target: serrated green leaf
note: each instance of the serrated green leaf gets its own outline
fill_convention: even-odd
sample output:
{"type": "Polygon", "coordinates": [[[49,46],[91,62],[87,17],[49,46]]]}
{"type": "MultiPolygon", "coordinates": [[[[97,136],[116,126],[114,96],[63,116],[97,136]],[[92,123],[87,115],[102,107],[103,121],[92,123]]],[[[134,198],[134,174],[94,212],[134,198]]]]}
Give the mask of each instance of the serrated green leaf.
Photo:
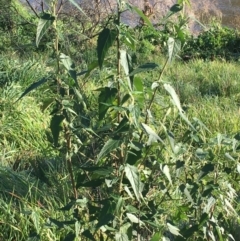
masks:
{"type": "Polygon", "coordinates": [[[234,136],[234,140],[235,139],[239,141],[240,141],[240,133],[238,133],[234,136]]]}
{"type": "Polygon", "coordinates": [[[221,230],[219,226],[216,227],[216,228],[218,235],[219,241],[224,241],[223,237],[222,236],[221,230]]]}
{"type": "Polygon", "coordinates": [[[240,175],[240,163],[238,163],[237,166],[237,171],[240,175]]]}
{"type": "Polygon", "coordinates": [[[160,241],[162,236],[161,233],[155,233],[151,239],[150,241],[160,241]]]}
{"type": "Polygon", "coordinates": [[[135,75],[134,80],[134,90],[139,92],[143,92],[144,88],[142,79],[140,77],[136,77],[135,75]]]}
{"type": "MultiPolygon", "coordinates": [[[[82,95],[79,91],[78,89],[79,89],[79,86],[77,82],[77,84],[78,88],[75,87],[73,87],[73,92],[74,90],[75,95],[77,98],[79,103],[82,103],[84,110],[86,107],[86,102],[85,104],[84,99],[82,95]]],[[[92,131],[89,129],[92,133],[94,131],[92,131]]]]}
{"type": "Polygon", "coordinates": [[[178,4],[174,4],[167,13],[165,17],[164,16],[163,21],[165,21],[169,18],[174,14],[182,10],[183,9],[183,5],[181,4],[182,5],[178,4]]]}
{"type": "Polygon", "coordinates": [[[133,122],[137,128],[141,127],[139,125],[139,120],[141,113],[140,107],[137,105],[131,105],[130,107],[129,105],[129,110],[132,116],[133,120],[133,122]]]}
{"type": "Polygon", "coordinates": [[[95,61],[91,62],[88,66],[88,70],[87,68],[86,75],[85,74],[84,79],[88,78],[93,70],[97,68],[99,65],[98,66],[98,61],[95,61]]]}
{"type": "MultiPolygon", "coordinates": [[[[155,230],[159,230],[161,228],[160,224],[153,221],[145,220],[144,219],[144,223],[149,225],[149,226],[154,228],[155,230]]],[[[152,200],[151,202],[153,202],[152,200]]]]}
{"type": "Polygon", "coordinates": [[[179,39],[175,39],[171,37],[168,40],[167,44],[168,46],[168,61],[171,62],[172,62],[177,55],[181,50],[181,41],[179,39]]]}
{"type": "Polygon", "coordinates": [[[197,157],[201,160],[202,160],[206,159],[209,153],[207,152],[209,151],[204,151],[203,149],[199,148],[198,148],[195,153],[196,157],[197,157]]]}
{"type": "Polygon", "coordinates": [[[106,213],[105,215],[101,217],[101,218],[98,222],[96,226],[96,230],[97,230],[101,227],[108,224],[109,222],[113,221],[114,217],[114,215],[110,213],[106,213]]]}
{"type": "Polygon", "coordinates": [[[228,207],[228,210],[231,210],[234,214],[238,214],[237,213],[230,202],[229,202],[227,198],[226,199],[225,197],[224,202],[226,206],[226,210],[228,207]]]}
{"type": "Polygon", "coordinates": [[[170,9],[170,11],[176,13],[182,10],[183,8],[183,6],[179,4],[174,4],[170,9]]]}
{"type": "Polygon", "coordinates": [[[115,131],[115,133],[121,133],[129,131],[129,120],[125,115],[117,127],[115,131]]]}
{"type": "Polygon", "coordinates": [[[124,189],[128,195],[131,199],[135,199],[134,198],[132,194],[127,185],[124,185],[124,189]]]}
{"type": "Polygon", "coordinates": [[[216,239],[213,232],[210,230],[209,232],[208,230],[208,235],[211,239],[212,241],[216,241],[216,239]]]}
{"type": "Polygon", "coordinates": [[[208,214],[207,213],[203,213],[201,216],[199,223],[198,227],[199,225],[199,228],[202,228],[204,224],[205,224],[208,219],[208,214]]]}
{"type": "Polygon", "coordinates": [[[141,159],[142,155],[142,150],[131,149],[128,153],[128,155],[126,163],[131,164],[129,165],[134,165],[138,162],[137,161],[141,159]]]}
{"type": "Polygon", "coordinates": [[[144,14],[140,9],[127,3],[126,4],[127,8],[131,11],[137,13],[139,17],[141,17],[143,19],[144,23],[146,23],[148,26],[149,27],[153,30],[155,30],[151,22],[150,21],[144,14]]]}
{"type": "Polygon", "coordinates": [[[97,174],[99,176],[104,176],[104,177],[109,175],[113,172],[113,168],[108,166],[102,167],[92,166],[86,167],[88,166],[81,166],[80,169],[90,172],[93,174],[97,174]]]}
{"type": "Polygon", "coordinates": [[[84,230],[86,231],[82,232],[82,235],[86,237],[87,238],[92,241],[96,241],[96,240],[93,235],[89,230],[84,230]]]}
{"type": "Polygon", "coordinates": [[[194,201],[190,193],[187,188],[184,184],[181,184],[179,187],[179,188],[181,191],[181,192],[185,194],[189,202],[191,202],[194,206],[194,201]]]}
{"type": "Polygon", "coordinates": [[[214,189],[215,188],[211,186],[207,186],[207,188],[206,186],[202,194],[202,197],[206,197],[210,195],[211,195],[211,194],[214,189]]]}
{"type": "Polygon", "coordinates": [[[118,216],[120,216],[122,212],[122,208],[124,204],[124,199],[120,196],[118,199],[118,200],[115,210],[116,216],[120,217],[118,216]]]}
{"type": "Polygon", "coordinates": [[[152,143],[159,142],[157,141],[163,142],[161,139],[155,132],[152,128],[147,125],[143,123],[141,123],[143,128],[148,135],[149,137],[147,144],[147,145],[151,145],[152,143]]]}
{"type": "MultiPolygon", "coordinates": [[[[78,73],[77,72],[77,76],[79,76],[84,75],[88,73],[88,70],[84,70],[82,71],[78,73]]],[[[98,67],[98,64],[97,65],[98,67]]]]}
{"type": "Polygon", "coordinates": [[[198,181],[200,180],[205,176],[211,172],[215,171],[214,170],[214,164],[210,163],[208,163],[204,165],[201,170],[198,176],[198,181]]]}
{"type": "Polygon", "coordinates": [[[110,188],[111,187],[116,183],[118,182],[118,178],[117,177],[113,179],[105,179],[105,182],[108,188],[109,187],[110,188]]]}
{"type": "Polygon", "coordinates": [[[127,205],[125,208],[127,212],[132,213],[137,213],[135,214],[139,213],[139,209],[138,209],[135,207],[131,205],[127,205]]]}
{"type": "Polygon", "coordinates": [[[171,147],[173,152],[175,153],[176,149],[175,151],[175,141],[174,134],[171,132],[167,130],[166,131],[166,127],[164,127],[166,133],[171,147]]]}
{"type": "Polygon", "coordinates": [[[160,66],[154,63],[146,63],[144,64],[137,67],[137,68],[130,72],[129,76],[133,76],[139,73],[148,71],[153,70],[158,67],[160,66]]]}
{"type": "Polygon", "coordinates": [[[79,89],[79,86],[77,80],[77,74],[75,69],[75,65],[72,61],[70,57],[62,53],[60,55],[60,59],[62,63],[67,70],[69,74],[75,82],[76,85],[79,89]]]}
{"type": "Polygon", "coordinates": [[[107,230],[115,233],[117,230],[107,225],[104,225],[104,229],[106,229],[107,230]]]}
{"type": "Polygon", "coordinates": [[[184,238],[188,238],[192,237],[194,233],[198,231],[199,229],[198,225],[194,225],[192,226],[186,230],[182,233],[184,238]]]}
{"type": "Polygon", "coordinates": [[[81,207],[85,207],[83,208],[87,207],[88,201],[89,200],[85,197],[81,199],[78,199],[74,202],[81,207]]]}
{"type": "Polygon", "coordinates": [[[195,117],[193,117],[193,119],[196,123],[197,121],[197,124],[201,126],[203,128],[210,133],[211,133],[211,132],[202,121],[195,117]]]}
{"type": "Polygon", "coordinates": [[[58,146],[58,142],[60,131],[61,133],[62,127],[61,125],[62,121],[66,118],[62,115],[54,115],[51,120],[50,124],[50,128],[51,130],[54,142],[54,146],[56,147],[58,146]]]}
{"type": "Polygon", "coordinates": [[[129,76],[129,73],[133,70],[131,56],[124,50],[120,50],[120,62],[123,67],[124,70],[127,77],[129,89],[132,90],[133,86],[133,76],[129,76]]]}
{"type": "Polygon", "coordinates": [[[128,101],[131,97],[132,96],[128,93],[124,95],[121,101],[121,105],[122,105],[128,101]]]}
{"type": "Polygon", "coordinates": [[[102,185],[105,181],[105,179],[101,178],[97,178],[99,179],[94,179],[90,181],[88,181],[80,182],[79,179],[77,179],[76,188],[83,187],[98,187],[102,185]]]}
{"type": "Polygon", "coordinates": [[[76,221],[75,224],[75,233],[78,234],[80,233],[81,225],[79,221],[76,221]]]}
{"type": "Polygon", "coordinates": [[[159,83],[157,82],[153,82],[151,86],[152,91],[153,90],[158,87],[159,87],[159,83]]]}
{"type": "Polygon", "coordinates": [[[190,193],[187,188],[187,186],[184,190],[184,193],[190,202],[194,205],[194,201],[190,193]]]}
{"type": "Polygon", "coordinates": [[[75,200],[73,201],[71,201],[63,207],[58,210],[64,211],[68,211],[76,204],[75,200]]]}
{"type": "Polygon", "coordinates": [[[87,17],[88,17],[81,7],[80,7],[79,3],[74,0],[69,0],[69,2],[73,5],[82,13],[87,17]]]}
{"type": "Polygon", "coordinates": [[[16,102],[17,102],[30,92],[35,89],[39,87],[41,85],[45,83],[49,78],[50,77],[45,77],[39,80],[40,81],[35,82],[28,87],[17,100],[16,102]]]}
{"type": "Polygon", "coordinates": [[[119,232],[115,234],[115,240],[118,241],[129,241],[127,234],[120,232],[119,232]]]}
{"type": "Polygon", "coordinates": [[[108,50],[113,44],[116,39],[117,35],[117,31],[115,30],[111,30],[107,28],[106,28],[102,30],[102,31],[99,35],[97,43],[97,49],[98,59],[98,63],[101,70],[102,68],[103,62],[108,50]]]}
{"type": "Polygon", "coordinates": [[[129,32],[131,31],[127,32],[129,31],[125,31],[124,33],[124,37],[123,40],[126,45],[132,50],[135,51],[136,49],[136,44],[137,42],[133,35],[129,32]]]}
{"type": "Polygon", "coordinates": [[[172,86],[169,84],[164,84],[164,87],[168,92],[171,96],[174,102],[174,103],[178,109],[180,113],[181,112],[184,112],[181,106],[179,98],[176,93],[172,86]]]}
{"type": "Polygon", "coordinates": [[[97,162],[98,161],[106,156],[111,152],[116,149],[120,147],[123,141],[121,140],[109,139],[105,144],[101,150],[97,158],[97,162]]]}
{"type": "Polygon", "coordinates": [[[64,226],[75,224],[75,220],[65,221],[59,221],[55,219],[51,218],[49,218],[50,223],[54,224],[56,226],[61,229],[62,228],[66,227],[64,226]]]}
{"type": "Polygon", "coordinates": [[[143,189],[143,184],[140,180],[139,174],[137,168],[134,166],[130,166],[132,165],[127,164],[124,169],[127,177],[130,183],[133,190],[138,201],[140,202],[141,194],[141,193],[143,189]]]}
{"type": "Polygon", "coordinates": [[[75,65],[72,61],[70,57],[62,53],[60,55],[60,59],[65,68],[69,71],[70,70],[75,69],[75,65]]]}
{"type": "Polygon", "coordinates": [[[163,241],[171,241],[170,238],[163,236],[162,235],[162,240],[160,239],[158,240],[160,241],[160,240],[163,241]]]}
{"type": "Polygon", "coordinates": [[[101,89],[101,92],[98,99],[99,111],[99,120],[102,120],[107,112],[107,111],[112,104],[113,106],[113,102],[115,99],[117,94],[117,90],[116,88],[112,88],[106,87],[101,89]]]}
{"type": "Polygon", "coordinates": [[[169,181],[172,186],[172,181],[169,168],[167,165],[160,164],[160,168],[165,175],[169,181]]]}
{"type": "Polygon", "coordinates": [[[216,199],[212,197],[211,196],[208,200],[208,202],[203,211],[208,214],[209,214],[210,211],[213,206],[216,202],[216,199]]]}
{"type": "Polygon", "coordinates": [[[133,230],[132,225],[130,222],[126,222],[128,223],[125,223],[121,226],[119,231],[122,233],[127,234],[129,240],[132,240],[133,233],[132,230],[133,232],[132,228],[133,230]]]}
{"type": "Polygon", "coordinates": [[[52,97],[48,98],[42,99],[42,102],[41,109],[43,112],[51,106],[55,101],[56,100],[52,97]]]}
{"type": "Polygon", "coordinates": [[[40,18],[38,24],[37,29],[36,40],[36,44],[37,48],[38,46],[40,42],[40,41],[48,29],[53,23],[55,19],[55,17],[48,13],[43,13],[40,18]]]}
{"type": "Polygon", "coordinates": [[[143,224],[143,222],[137,217],[133,214],[129,213],[126,213],[126,214],[128,218],[132,223],[136,223],[143,224]]]}
{"type": "Polygon", "coordinates": [[[211,163],[207,163],[202,167],[201,172],[209,174],[208,173],[215,171],[214,170],[215,165],[211,163]]]}
{"type": "Polygon", "coordinates": [[[182,236],[179,231],[181,230],[177,227],[172,225],[173,224],[167,223],[167,226],[170,232],[175,235],[178,236],[182,236]]]}
{"type": "Polygon", "coordinates": [[[192,129],[196,131],[196,130],[192,124],[191,124],[186,115],[185,115],[183,110],[181,106],[179,98],[176,93],[172,86],[169,84],[164,84],[164,87],[168,92],[171,96],[172,98],[172,100],[175,105],[179,111],[179,114],[182,118],[192,129]]]}
{"type": "Polygon", "coordinates": [[[63,240],[64,241],[75,241],[76,236],[71,230],[65,237],[63,240]]]}
{"type": "Polygon", "coordinates": [[[235,162],[235,160],[229,153],[225,153],[225,157],[226,157],[230,160],[235,162]]]}
{"type": "Polygon", "coordinates": [[[236,241],[232,235],[233,234],[228,234],[228,237],[232,239],[230,240],[236,241]]]}

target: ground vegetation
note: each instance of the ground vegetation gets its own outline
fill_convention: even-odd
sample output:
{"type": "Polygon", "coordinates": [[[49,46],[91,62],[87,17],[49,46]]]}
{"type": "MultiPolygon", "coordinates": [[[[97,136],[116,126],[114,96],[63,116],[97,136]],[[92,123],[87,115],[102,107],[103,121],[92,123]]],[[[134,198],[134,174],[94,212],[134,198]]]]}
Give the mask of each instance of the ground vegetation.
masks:
{"type": "Polygon", "coordinates": [[[154,14],[154,4],[144,0],[142,9],[127,1],[94,1],[91,6],[84,0],[81,5],[72,0],[66,1],[51,0],[37,8],[28,1],[23,5],[12,0],[0,2],[0,86],[1,90],[0,107],[0,158],[0,240],[61,240],[68,241],[103,240],[182,241],[239,240],[240,218],[239,194],[240,169],[239,156],[240,145],[239,118],[240,112],[239,57],[240,47],[239,32],[215,23],[207,26],[205,31],[194,37],[188,30],[189,19],[184,13],[185,7],[191,4],[188,0],[178,0],[165,15],[157,18],[154,14]],[[132,27],[121,19],[126,14],[138,16],[136,26],[132,27]]]}

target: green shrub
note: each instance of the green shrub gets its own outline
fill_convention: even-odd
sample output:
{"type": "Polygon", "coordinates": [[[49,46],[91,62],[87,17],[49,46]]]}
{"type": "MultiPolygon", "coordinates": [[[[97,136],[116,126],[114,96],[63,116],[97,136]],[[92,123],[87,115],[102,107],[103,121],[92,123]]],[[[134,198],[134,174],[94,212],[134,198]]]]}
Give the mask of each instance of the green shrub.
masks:
{"type": "Polygon", "coordinates": [[[228,60],[233,59],[238,60],[240,53],[240,33],[236,30],[215,24],[210,27],[210,29],[201,33],[196,37],[193,36],[188,40],[182,55],[181,55],[183,59],[195,58],[199,58],[212,60],[217,59],[223,59],[228,60]]]}
{"type": "MultiPolygon", "coordinates": [[[[4,169],[0,172],[9,183],[0,187],[0,191],[12,195],[11,187],[18,188],[20,203],[8,202],[9,198],[3,200],[1,212],[5,232],[3,238],[30,240],[117,240],[167,240],[170,233],[175,241],[226,240],[234,233],[230,220],[236,225],[239,218],[239,204],[235,201],[239,196],[239,168],[238,157],[240,144],[237,106],[234,98],[230,99],[231,92],[235,94],[237,66],[232,65],[227,69],[235,75],[224,75],[223,66],[218,63],[210,65],[207,61],[193,61],[188,64],[174,61],[186,41],[184,29],[186,19],[178,18],[179,22],[169,23],[170,33],[164,42],[167,55],[157,59],[159,64],[146,61],[156,46],[147,33],[140,41],[125,25],[120,23],[122,13],[126,10],[137,12],[141,17],[141,11],[130,5],[117,3],[119,10],[100,31],[96,43],[96,60],[91,48],[86,55],[86,62],[93,60],[93,62],[79,66],[80,72],[69,55],[61,52],[68,49],[62,48],[64,28],[63,23],[58,17],[56,1],[51,1],[51,8],[40,16],[38,27],[44,23],[49,30],[37,28],[37,43],[43,41],[42,36],[50,34],[53,43],[44,63],[39,58],[39,64],[26,66],[20,72],[8,62],[4,62],[3,72],[8,65],[11,82],[4,85],[3,95],[7,97],[2,104],[3,139],[8,143],[14,142],[16,152],[20,149],[53,155],[59,152],[59,160],[33,160],[33,171],[29,168],[31,175],[24,183],[19,173],[4,169]],[[34,181],[36,176],[46,184],[40,186],[47,189],[39,203],[39,194],[32,198],[29,183],[35,188],[39,187],[34,181]],[[16,80],[18,76],[27,78],[28,85],[22,95],[16,89],[16,80]],[[45,126],[49,125],[49,137],[45,135],[45,126]],[[225,83],[229,77],[234,77],[233,82],[225,83]],[[12,185],[12,178],[20,187],[12,185]],[[36,77],[32,76],[32,70],[36,70],[36,77]],[[134,55],[139,55],[139,60],[133,59],[134,55]],[[217,88],[217,95],[210,94],[217,88]],[[39,106],[46,112],[40,113],[39,106]],[[141,44],[146,47],[140,51],[141,44]],[[69,170],[65,174],[65,166],[69,170]],[[208,82],[214,82],[212,87],[208,82]],[[14,101],[20,96],[18,102],[14,101]]],[[[180,2],[171,8],[170,15],[179,12],[187,0],[180,2]]],[[[151,32],[155,38],[159,35],[149,22],[147,32],[151,32]]]]}

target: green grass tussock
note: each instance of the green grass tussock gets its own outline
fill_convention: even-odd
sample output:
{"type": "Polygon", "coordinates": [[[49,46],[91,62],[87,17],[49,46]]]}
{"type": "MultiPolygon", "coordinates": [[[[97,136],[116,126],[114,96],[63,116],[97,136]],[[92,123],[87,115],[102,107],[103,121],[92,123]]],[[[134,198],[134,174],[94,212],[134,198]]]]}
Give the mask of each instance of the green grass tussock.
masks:
{"type": "MultiPolygon", "coordinates": [[[[38,61],[34,59],[32,60],[28,58],[25,59],[21,58],[14,54],[10,55],[2,55],[0,59],[0,86],[1,90],[0,105],[1,113],[0,124],[2,127],[0,132],[1,140],[1,148],[2,164],[5,165],[13,164],[16,160],[26,162],[29,160],[44,157],[44,158],[53,157],[56,153],[53,149],[50,143],[47,142],[47,134],[49,131],[49,125],[50,119],[47,113],[42,112],[41,106],[37,100],[30,95],[23,100],[16,102],[24,90],[27,86],[43,77],[46,67],[38,61]]],[[[33,93],[40,96],[40,93],[45,90],[41,89],[33,93]]]]}
{"type": "Polygon", "coordinates": [[[229,97],[238,96],[240,91],[239,78],[239,68],[238,63],[221,61],[211,61],[196,60],[186,63],[179,62],[168,69],[166,81],[170,82],[175,88],[179,96],[182,103],[185,103],[197,101],[201,97],[229,97]]]}

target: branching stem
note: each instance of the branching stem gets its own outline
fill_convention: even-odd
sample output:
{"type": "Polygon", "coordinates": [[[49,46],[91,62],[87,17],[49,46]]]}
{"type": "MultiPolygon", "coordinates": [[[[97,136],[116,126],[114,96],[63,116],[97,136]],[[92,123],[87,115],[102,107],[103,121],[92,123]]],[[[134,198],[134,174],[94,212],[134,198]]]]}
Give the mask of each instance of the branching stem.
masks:
{"type": "MultiPolygon", "coordinates": [[[[121,102],[120,89],[121,91],[120,86],[120,80],[119,82],[121,75],[121,71],[120,54],[120,29],[119,31],[120,23],[120,18],[121,14],[120,10],[120,6],[118,6],[117,18],[117,22],[116,23],[118,28],[117,31],[117,81],[118,97],[117,95],[118,101],[118,105],[119,107],[121,102]]],[[[118,123],[120,123],[121,119],[121,114],[122,113],[118,112],[117,117],[118,123]]]]}
{"type": "Polygon", "coordinates": [[[39,17],[39,16],[37,12],[35,10],[31,4],[28,0],[26,0],[27,3],[33,12],[36,16],[38,19],[39,17]]]}
{"type": "MultiPolygon", "coordinates": [[[[146,115],[144,123],[147,124],[148,122],[149,117],[148,115],[148,111],[150,111],[152,107],[153,103],[154,100],[157,92],[159,88],[159,86],[157,86],[154,90],[154,92],[148,106],[146,110],[146,115]]],[[[158,80],[159,83],[165,70],[168,62],[168,59],[167,59],[164,64],[163,68],[160,72],[158,80]]],[[[143,132],[142,130],[140,137],[140,142],[143,136],[143,132]]]]}

